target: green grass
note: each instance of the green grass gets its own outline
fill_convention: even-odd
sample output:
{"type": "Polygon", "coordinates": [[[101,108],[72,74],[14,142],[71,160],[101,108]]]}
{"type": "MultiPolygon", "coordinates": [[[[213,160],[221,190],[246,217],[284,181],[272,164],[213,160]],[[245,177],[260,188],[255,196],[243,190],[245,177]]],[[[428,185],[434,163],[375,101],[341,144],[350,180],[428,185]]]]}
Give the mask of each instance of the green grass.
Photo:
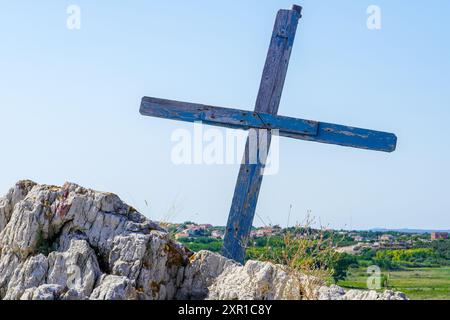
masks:
{"type": "MultiPolygon", "coordinates": [[[[421,268],[396,271],[383,272],[384,275],[389,275],[389,289],[404,292],[411,300],[450,300],[450,267],[442,267],[440,268],[421,268]]],[[[368,276],[364,268],[359,268],[350,270],[348,278],[344,281],[340,281],[338,284],[346,288],[350,288],[367,289],[366,281],[368,276]]]]}

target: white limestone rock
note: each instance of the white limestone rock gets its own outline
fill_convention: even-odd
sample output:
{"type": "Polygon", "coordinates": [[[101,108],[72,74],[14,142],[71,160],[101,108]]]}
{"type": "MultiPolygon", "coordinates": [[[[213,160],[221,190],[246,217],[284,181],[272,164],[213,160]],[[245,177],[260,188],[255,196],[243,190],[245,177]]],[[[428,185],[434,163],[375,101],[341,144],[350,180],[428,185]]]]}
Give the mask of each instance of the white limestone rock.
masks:
{"type": "Polygon", "coordinates": [[[207,251],[200,251],[191,257],[190,262],[184,271],[184,274],[179,275],[179,278],[183,280],[181,287],[177,294],[177,299],[188,299],[199,300],[207,298],[209,291],[208,289],[226,269],[232,269],[232,270],[241,265],[218,254],[207,251]]]}
{"type": "Polygon", "coordinates": [[[91,297],[97,286],[107,291],[97,290],[95,297],[116,297],[121,293],[112,287],[119,281],[115,278],[107,278],[100,281],[101,275],[117,276],[126,279],[125,293],[128,298],[153,299],[174,299],[180,283],[179,275],[188,261],[188,250],[171,240],[166,231],[124,203],[114,194],[85,189],[74,184],[68,183],[61,187],[40,185],[27,181],[16,184],[0,202],[0,298],[5,299],[86,299],[91,297]],[[136,294],[128,294],[130,286],[134,287],[136,294]]]}
{"type": "Polygon", "coordinates": [[[110,275],[104,275],[101,279],[99,285],[95,288],[90,297],[91,300],[137,300],[137,292],[135,288],[134,283],[127,278],[126,277],[110,275]]]}
{"type": "Polygon", "coordinates": [[[345,290],[337,285],[333,285],[329,287],[325,286],[321,286],[317,289],[316,293],[318,301],[319,300],[342,300],[344,295],[345,295],[345,290]]]}
{"type": "Polygon", "coordinates": [[[12,252],[8,252],[4,247],[3,251],[0,255],[0,298],[3,298],[5,295],[10,281],[14,273],[20,264],[20,260],[17,255],[12,252]]]}
{"type": "MultiPolygon", "coordinates": [[[[399,292],[387,291],[380,293],[375,291],[353,290],[346,291],[337,285],[325,286],[321,280],[310,276],[300,275],[282,266],[268,262],[248,261],[245,266],[227,263],[227,259],[211,253],[201,253],[199,259],[202,267],[196,267],[196,259],[186,268],[201,278],[206,274],[210,274],[208,281],[204,281],[202,285],[208,287],[207,299],[220,300],[300,300],[304,299],[325,300],[409,300],[404,294],[399,292]],[[217,271],[217,260],[224,266],[217,271]]],[[[192,292],[195,290],[189,288],[192,292]]]]}
{"type": "Polygon", "coordinates": [[[10,189],[5,197],[0,197],[0,232],[5,228],[11,217],[12,212],[15,205],[24,198],[27,194],[36,184],[31,181],[22,181],[17,183],[14,187],[10,189]]]}
{"type": "Polygon", "coordinates": [[[384,292],[377,292],[373,290],[369,291],[356,290],[352,289],[345,293],[342,300],[408,300],[405,294],[388,290],[384,292]]]}
{"type": "Polygon", "coordinates": [[[204,251],[194,254],[180,244],[172,240],[166,231],[124,203],[114,194],[90,190],[68,182],[63,187],[39,185],[27,180],[17,183],[0,201],[0,299],[44,300],[127,299],[278,299],[303,299],[308,298],[326,300],[407,300],[403,294],[389,291],[383,292],[351,290],[347,292],[338,286],[328,287],[316,279],[295,274],[281,266],[267,262],[249,261],[243,266],[215,253],[204,251]]]}
{"type": "Polygon", "coordinates": [[[298,300],[303,299],[305,295],[314,288],[307,285],[312,283],[313,280],[303,276],[298,276],[281,266],[268,262],[252,261],[248,261],[245,266],[235,265],[228,266],[213,282],[209,287],[208,299],[219,300],[298,300]]]}
{"type": "Polygon", "coordinates": [[[94,251],[85,240],[72,240],[69,248],[63,252],[53,252],[48,255],[48,260],[49,267],[47,273],[47,283],[55,284],[60,286],[66,290],[72,289],[78,292],[82,296],[89,296],[93,290],[97,280],[100,277],[101,273],[96,256],[94,251]]]}
{"type": "Polygon", "coordinates": [[[48,268],[48,263],[47,259],[44,255],[40,254],[28,259],[22,263],[15,269],[11,279],[10,279],[4,299],[7,300],[16,300],[20,299],[26,290],[29,289],[38,287],[43,284],[44,284],[48,268]]]}
{"type": "Polygon", "coordinates": [[[30,288],[25,290],[20,299],[21,300],[58,300],[62,293],[64,289],[63,287],[58,285],[52,284],[45,284],[38,287],[36,287],[30,288]]]}

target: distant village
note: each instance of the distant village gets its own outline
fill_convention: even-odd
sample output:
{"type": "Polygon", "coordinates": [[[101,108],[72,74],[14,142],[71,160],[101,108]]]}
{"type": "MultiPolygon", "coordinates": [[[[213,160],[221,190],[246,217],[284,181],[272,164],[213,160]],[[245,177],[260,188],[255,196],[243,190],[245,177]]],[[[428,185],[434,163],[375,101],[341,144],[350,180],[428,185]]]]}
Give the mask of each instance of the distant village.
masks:
{"type": "MultiPolygon", "coordinates": [[[[175,233],[175,237],[177,240],[189,238],[207,237],[215,239],[224,239],[225,229],[224,227],[215,227],[209,224],[184,223],[179,225],[174,225],[178,232],[175,233]]],[[[283,229],[278,226],[268,226],[270,227],[255,228],[251,231],[250,238],[256,238],[267,237],[279,235],[282,233],[283,229]]]]}
{"type": "MultiPolygon", "coordinates": [[[[387,232],[365,231],[325,230],[325,232],[333,233],[344,240],[336,249],[338,251],[352,254],[356,254],[367,248],[374,249],[407,249],[415,247],[419,243],[429,243],[436,240],[449,238],[448,232],[416,233],[406,233],[391,231],[387,232]]],[[[224,239],[225,227],[216,227],[209,224],[198,224],[191,222],[187,222],[182,224],[171,224],[169,228],[177,240],[181,241],[194,240],[197,238],[206,238],[220,240],[224,239]]],[[[298,237],[302,237],[307,236],[302,233],[301,229],[293,228],[284,229],[276,225],[257,228],[252,228],[250,236],[253,239],[269,237],[281,236],[289,231],[298,237]]],[[[308,234],[308,236],[314,236],[314,234],[308,234]]]]}
{"type": "Polygon", "coordinates": [[[423,233],[419,234],[413,233],[391,232],[383,234],[379,234],[378,232],[370,232],[368,236],[360,235],[369,233],[365,231],[361,232],[353,231],[349,232],[345,231],[339,231],[339,234],[345,234],[351,237],[355,243],[348,246],[338,248],[337,251],[353,254],[357,254],[366,249],[410,249],[416,247],[418,243],[429,243],[437,240],[450,238],[448,232],[441,232],[423,233]]]}

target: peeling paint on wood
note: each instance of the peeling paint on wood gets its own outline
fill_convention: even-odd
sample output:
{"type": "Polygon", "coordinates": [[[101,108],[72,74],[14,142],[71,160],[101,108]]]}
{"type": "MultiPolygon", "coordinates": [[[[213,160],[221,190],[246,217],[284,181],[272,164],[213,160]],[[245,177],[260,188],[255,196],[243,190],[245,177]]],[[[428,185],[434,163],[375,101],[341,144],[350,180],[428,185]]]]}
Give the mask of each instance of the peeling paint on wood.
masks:
{"type": "Polygon", "coordinates": [[[302,135],[317,135],[318,129],[318,122],[293,118],[243,110],[209,106],[198,104],[180,102],[147,97],[143,97],[140,112],[143,115],[183,121],[192,122],[200,121],[206,124],[238,129],[248,129],[253,128],[273,130],[278,129],[286,133],[302,135]]]}
{"type": "MultiPolygon", "coordinates": [[[[298,24],[301,14],[301,9],[297,7],[292,10],[280,10],[277,15],[263,73],[259,91],[255,107],[255,112],[276,115],[278,111],[292,48],[298,24]]],[[[237,261],[243,263],[245,256],[245,248],[252,226],[261,185],[262,181],[265,159],[261,159],[257,164],[246,164],[244,160],[240,170],[236,185],[231,208],[229,215],[222,254],[237,261]]],[[[249,140],[247,140],[244,157],[249,153],[249,140]]],[[[270,147],[271,135],[269,131],[268,138],[268,142],[270,147]]]]}
{"type": "Polygon", "coordinates": [[[320,123],[316,121],[300,119],[259,112],[252,112],[244,110],[218,107],[199,104],[175,101],[148,97],[143,97],[140,110],[141,115],[191,122],[200,121],[205,124],[245,130],[252,128],[265,129],[271,130],[278,129],[280,136],[297,139],[371,150],[390,152],[395,150],[397,137],[394,134],[383,132],[340,125],[327,123],[320,123]]]}

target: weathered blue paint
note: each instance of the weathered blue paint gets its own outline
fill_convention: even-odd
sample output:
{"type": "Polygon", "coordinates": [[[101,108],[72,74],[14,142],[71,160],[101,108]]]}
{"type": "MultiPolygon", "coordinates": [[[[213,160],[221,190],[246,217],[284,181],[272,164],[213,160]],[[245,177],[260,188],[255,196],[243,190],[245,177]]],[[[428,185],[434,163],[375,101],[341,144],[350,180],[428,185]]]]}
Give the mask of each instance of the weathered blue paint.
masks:
{"type": "Polygon", "coordinates": [[[314,121],[281,116],[265,113],[219,107],[161,99],[149,97],[143,97],[141,105],[140,112],[142,115],[182,121],[193,122],[200,121],[205,124],[237,129],[248,129],[252,128],[267,129],[271,130],[278,129],[281,136],[297,139],[305,140],[371,150],[390,152],[394,151],[396,146],[396,136],[391,133],[382,132],[327,123],[321,123],[314,121]]]}
{"type": "Polygon", "coordinates": [[[252,128],[265,129],[278,129],[288,133],[302,135],[317,135],[318,129],[318,123],[314,121],[299,119],[243,110],[218,107],[160,99],[156,98],[144,97],[141,104],[140,113],[143,115],[190,122],[200,121],[206,124],[238,129],[248,129],[252,128]]]}
{"type": "MultiPolygon", "coordinates": [[[[298,22],[301,17],[301,7],[294,5],[292,10],[280,10],[277,15],[262,77],[257,100],[254,111],[215,107],[205,105],[144,97],[141,104],[140,112],[144,115],[190,122],[201,121],[206,124],[239,129],[248,129],[253,128],[266,129],[269,146],[273,129],[278,129],[281,136],[304,140],[379,151],[391,152],[395,150],[397,139],[394,134],[328,123],[278,116],[277,114],[298,22]]],[[[249,141],[247,138],[244,160],[240,168],[227,225],[222,254],[239,262],[244,262],[245,254],[245,249],[252,225],[259,193],[262,181],[266,153],[258,150],[259,162],[255,164],[248,164],[245,160],[249,152],[249,141]]],[[[257,135],[261,134],[260,130],[256,130],[257,135]]]]}
{"type": "MultiPolygon", "coordinates": [[[[243,263],[245,256],[245,251],[252,226],[262,181],[266,154],[258,152],[259,162],[255,164],[246,163],[245,156],[249,154],[249,140],[247,140],[243,162],[240,168],[226,229],[222,254],[237,261],[243,263]]],[[[292,10],[280,10],[277,15],[265,64],[255,107],[255,112],[276,115],[278,111],[293,44],[299,20],[301,16],[301,7],[294,6],[292,10]]],[[[269,130],[268,139],[268,144],[270,147],[271,135],[269,130]]]]}
{"type": "Polygon", "coordinates": [[[317,135],[313,136],[301,135],[284,132],[279,134],[282,136],[298,139],[342,146],[369,150],[387,152],[392,152],[396,150],[397,138],[395,134],[391,133],[377,131],[329,123],[319,122],[317,135]]]}

